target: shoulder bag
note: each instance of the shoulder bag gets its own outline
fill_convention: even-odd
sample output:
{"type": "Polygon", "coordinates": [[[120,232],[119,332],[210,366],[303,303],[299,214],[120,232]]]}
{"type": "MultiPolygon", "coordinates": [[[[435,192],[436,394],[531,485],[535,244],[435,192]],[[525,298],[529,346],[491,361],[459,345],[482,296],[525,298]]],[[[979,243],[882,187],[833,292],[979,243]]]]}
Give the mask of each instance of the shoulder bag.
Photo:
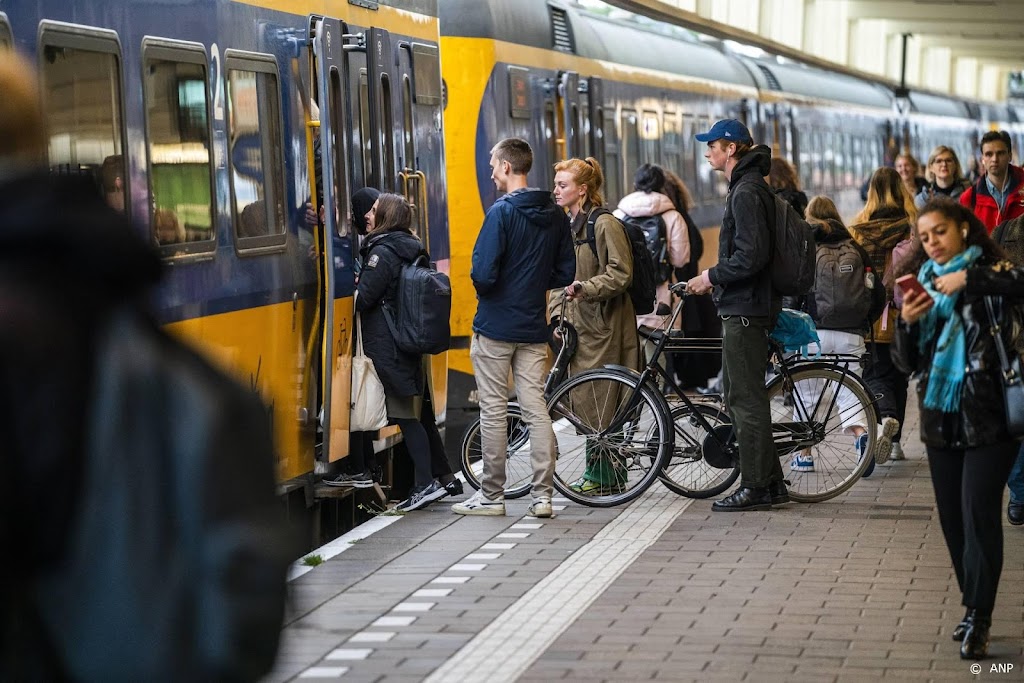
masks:
{"type": "Polygon", "coordinates": [[[386,426],[388,421],[384,388],[371,359],[364,352],[360,313],[355,313],[356,349],[352,361],[352,381],[350,422],[349,431],[376,431],[386,426]]]}
{"type": "Polygon", "coordinates": [[[1002,382],[1003,381],[1007,429],[1010,435],[1016,437],[1024,436],[1024,383],[1021,372],[1021,357],[1015,352],[1011,358],[1008,354],[1001,336],[1001,328],[996,318],[991,297],[984,297],[986,309],[991,322],[990,334],[992,335],[999,358],[1002,382]]]}

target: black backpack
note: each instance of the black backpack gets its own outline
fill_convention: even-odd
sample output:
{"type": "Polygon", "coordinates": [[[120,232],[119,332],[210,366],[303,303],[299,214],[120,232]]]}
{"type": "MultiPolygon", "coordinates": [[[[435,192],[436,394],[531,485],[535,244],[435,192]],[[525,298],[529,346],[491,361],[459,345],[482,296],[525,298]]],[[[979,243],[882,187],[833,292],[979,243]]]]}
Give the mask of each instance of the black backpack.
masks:
{"type": "Polygon", "coordinates": [[[704,243],[700,230],[686,211],[681,212],[681,214],[686,224],[687,228],[690,251],[690,258],[687,264],[675,270],[676,278],[678,282],[685,282],[696,276],[699,272],[699,262],[703,255],[704,251],[704,243]]]}
{"type": "MultiPolygon", "coordinates": [[[[655,310],[656,293],[659,281],[655,265],[648,249],[645,234],[637,225],[620,222],[616,217],[615,221],[622,225],[630,244],[633,260],[632,280],[628,292],[637,315],[649,314],[655,310]]],[[[588,243],[596,259],[597,255],[595,233],[595,224],[599,217],[606,214],[614,216],[606,209],[599,207],[591,210],[586,223],[586,240],[576,240],[576,245],[588,243]]]]}
{"type": "Polygon", "coordinates": [[[765,186],[763,190],[770,195],[769,210],[774,207],[772,238],[771,280],[774,291],[786,296],[797,296],[807,294],[814,286],[816,271],[816,248],[813,230],[789,203],[765,186]]]}
{"type": "Polygon", "coordinates": [[[286,595],[285,575],[290,557],[296,556],[275,491],[275,465],[270,415],[254,391],[235,383],[138,311],[124,306],[99,325],[95,341],[94,385],[88,396],[81,491],[67,540],[63,563],[35,580],[27,593],[69,680],[256,680],[271,669],[280,635],[286,595]]]}
{"type": "Polygon", "coordinates": [[[647,249],[655,268],[656,276],[660,284],[671,279],[673,269],[669,259],[666,237],[667,229],[665,222],[661,213],[652,216],[640,217],[624,215],[622,223],[637,228],[643,233],[647,249]]]}
{"type": "Polygon", "coordinates": [[[398,284],[397,311],[391,311],[387,303],[382,307],[387,323],[399,349],[408,353],[427,354],[437,354],[449,350],[451,341],[450,322],[452,292],[449,277],[431,266],[427,252],[422,250],[414,261],[402,266],[398,284]]]}

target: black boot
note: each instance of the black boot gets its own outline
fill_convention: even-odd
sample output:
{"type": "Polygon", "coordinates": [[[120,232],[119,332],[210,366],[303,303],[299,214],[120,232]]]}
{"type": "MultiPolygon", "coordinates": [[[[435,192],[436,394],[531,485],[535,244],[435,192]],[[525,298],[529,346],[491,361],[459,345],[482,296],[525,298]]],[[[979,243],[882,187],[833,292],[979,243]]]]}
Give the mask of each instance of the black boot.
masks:
{"type": "Polygon", "coordinates": [[[1007,518],[1010,524],[1016,526],[1024,525],[1024,503],[1016,502],[1011,500],[1008,504],[1007,509],[1007,518]]]}
{"type": "Polygon", "coordinates": [[[770,510],[772,502],[768,487],[750,488],[742,487],[733,494],[713,503],[712,511],[745,511],[770,510]]]}
{"type": "Polygon", "coordinates": [[[779,480],[771,483],[768,488],[770,497],[770,501],[773,506],[786,504],[790,502],[790,499],[787,487],[789,482],[785,480],[779,480]]]}
{"type": "Polygon", "coordinates": [[[952,633],[952,640],[959,642],[963,641],[966,633],[974,622],[975,610],[971,608],[967,608],[963,618],[954,629],[952,633]]]}
{"type": "Polygon", "coordinates": [[[974,610],[974,617],[970,626],[966,632],[960,650],[961,659],[971,659],[978,660],[987,657],[990,637],[991,615],[982,615],[978,610],[974,610]]]}

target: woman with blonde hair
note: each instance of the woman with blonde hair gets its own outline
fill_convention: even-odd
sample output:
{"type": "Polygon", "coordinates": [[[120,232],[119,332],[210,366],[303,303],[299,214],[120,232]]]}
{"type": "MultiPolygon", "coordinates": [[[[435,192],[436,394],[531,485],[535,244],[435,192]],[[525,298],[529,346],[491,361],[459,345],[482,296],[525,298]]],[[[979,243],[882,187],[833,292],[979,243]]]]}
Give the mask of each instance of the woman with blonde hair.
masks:
{"type": "Polygon", "coordinates": [[[904,187],[905,192],[912,198],[914,197],[927,186],[927,182],[924,178],[920,176],[920,164],[914,156],[907,151],[897,156],[894,161],[894,168],[900,177],[904,187]]]}
{"type": "MultiPolygon", "coordinates": [[[[868,254],[873,272],[881,276],[886,292],[886,301],[891,303],[894,297],[893,250],[898,244],[911,236],[911,226],[918,213],[910,196],[905,192],[903,180],[894,169],[883,167],[876,170],[869,183],[868,198],[865,207],[855,219],[849,230],[854,239],[868,254]]],[[[879,415],[882,419],[882,429],[874,448],[876,463],[885,463],[896,448],[897,459],[901,459],[902,449],[899,445],[906,407],[908,379],[892,362],[891,347],[896,327],[897,313],[895,306],[887,305],[880,318],[872,327],[871,336],[873,343],[869,362],[863,376],[873,393],[880,396],[877,403],[879,415]]]]}
{"type": "Polygon", "coordinates": [[[958,157],[953,149],[944,145],[938,145],[929,156],[926,172],[926,179],[928,183],[915,197],[915,206],[920,209],[933,198],[945,196],[956,201],[962,193],[972,185],[964,178],[958,157]]]}
{"type": "MultiPolygon", "coordinates": [[[[616,217],[602,207],[603,172],[598,161],[590,156],[584,160],[576,158],[555,163],[554,199],[569,214],[575,247],[576,263],[575,279],[565,290],[567,320],[577,328],[579,344],[568,368],[571,376],[609,363],[636,369],[639,365],[639,347],[634,308],[628,292],[632,277],[632,250],[623,226],[616,217]]],[[[607,456],[593,455],[588,452],[586,472],[570,486],[577,492],[586,495],[605,495],[622,491],[626,484],[626,472],[607,456]]],[[[556,295],[551,297],[549,308],[553,318],[559,314],[561,298],[556,295]]],[[[594,424],[603,423],[600,406],[590,406],[594,424]]]]}

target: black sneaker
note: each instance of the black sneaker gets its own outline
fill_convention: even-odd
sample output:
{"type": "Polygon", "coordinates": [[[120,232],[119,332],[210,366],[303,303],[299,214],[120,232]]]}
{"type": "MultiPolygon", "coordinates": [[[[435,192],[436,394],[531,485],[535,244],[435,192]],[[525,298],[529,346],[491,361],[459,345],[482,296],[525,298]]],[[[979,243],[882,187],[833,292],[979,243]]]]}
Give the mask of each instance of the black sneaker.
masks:
{"type": "Polygon", "coordinates": [[[445,489],[441,486],[437,480],[433,480],[431,483],[420,488],[414,488],[410,493],[409,498],[395,505],[397,510],[406,512],[418,509],[427,505],[434,500],[446,495],[445,489]]]}
{"type": "Polygon", "coordinates": [[[462,495],[464,492],[463,484],[459,479],[455,478],[443,485],[449,496],[455,496],[462,495]]]}
{"type": "Polygon", "coordinates": [[[332,479],[324,479],[323,483],[329,486],[336,487],[373,488],[374,482],[368,471],[354,474],[343,473],[332,479]]]}

